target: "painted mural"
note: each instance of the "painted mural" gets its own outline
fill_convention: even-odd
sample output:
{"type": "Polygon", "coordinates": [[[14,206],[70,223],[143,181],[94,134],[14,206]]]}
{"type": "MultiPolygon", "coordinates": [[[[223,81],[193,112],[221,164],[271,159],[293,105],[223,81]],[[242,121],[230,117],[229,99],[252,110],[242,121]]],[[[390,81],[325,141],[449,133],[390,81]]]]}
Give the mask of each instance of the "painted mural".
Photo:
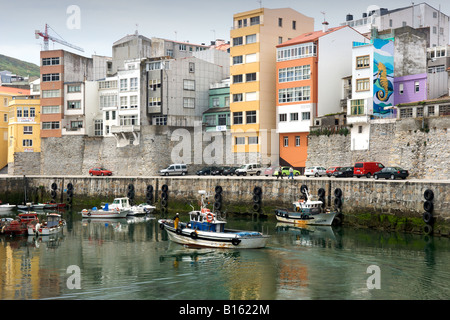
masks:
{"type": "Polygon", "coordinates": [[[373,115],[376,117],[390,117],[393,115],[394,109],[388,107],[394,106],[394,41],[379,39],[374,39],[373,43],[374,49],[374,75],[373,79],[374,83],[373,87],[374,91],[373,108],[373,115]]]}

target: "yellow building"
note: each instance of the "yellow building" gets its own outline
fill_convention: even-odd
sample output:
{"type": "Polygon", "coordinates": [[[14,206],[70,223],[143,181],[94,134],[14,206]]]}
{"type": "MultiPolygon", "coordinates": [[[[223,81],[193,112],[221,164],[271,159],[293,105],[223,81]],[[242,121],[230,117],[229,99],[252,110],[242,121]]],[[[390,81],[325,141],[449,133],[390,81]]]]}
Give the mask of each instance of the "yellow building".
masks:
{"type": "Polygon", "coordinates": [[[10,111],[9,115],[8,132],[9,143],[8,146],[8,163],[14,163],[14,154],[18,152],[41,152],[40,123],[40,101],[39,96],[29,95],[27,96],[18,96],[14,97],[9,104],[10,111]]]}
{"type": "Polygon", "coordinates": [[[0,87],[0,169],[4,168],[8,162],[8,134],[9,108],[9,104],[14,96],[23,95],[28,95],[31,91],[27,89],[23,89],[1,86],[0,87]]]}
{"type": "Polygon", "coordinates": [[[231,42],[230,55],[230,72],[231,76],[230,95],[232,146],[233,151],[241,161],[250,162],[271,163],[278,162],[279,153],[278,146],[278,136],[276,132],[276,76],[276,45],[277,45],[301,34],[314,31],[314,19],[306,16],[290,8],[274,9],[262,8],[235,14],[233,18],[233,27],[230,33],[231,42]]]}

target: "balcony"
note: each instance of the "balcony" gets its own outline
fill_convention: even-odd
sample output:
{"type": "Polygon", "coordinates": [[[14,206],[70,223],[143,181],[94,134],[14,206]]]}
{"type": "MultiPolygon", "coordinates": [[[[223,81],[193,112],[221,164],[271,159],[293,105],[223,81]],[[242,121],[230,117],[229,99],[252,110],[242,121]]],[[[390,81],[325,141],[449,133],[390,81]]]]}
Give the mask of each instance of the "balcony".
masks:
{"type": "Polygon", "coordinates": [[[141,132],[140,131],[140,125],[122,125],[118,126],[111,126],[110,130],[111,130],[110,132],[114,134],[125,133],[141,132]]]}

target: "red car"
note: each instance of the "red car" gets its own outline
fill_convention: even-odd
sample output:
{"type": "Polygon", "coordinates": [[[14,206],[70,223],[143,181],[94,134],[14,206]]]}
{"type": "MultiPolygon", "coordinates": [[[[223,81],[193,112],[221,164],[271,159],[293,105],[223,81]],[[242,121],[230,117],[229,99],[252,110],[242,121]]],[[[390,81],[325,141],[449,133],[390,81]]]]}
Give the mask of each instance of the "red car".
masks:
{"type": "Polygon", "coordinates": [[[329,178],[330,177],[334,174],[334,172],[338,171],[341,167],[335,166],[334,167],[330,167],[326,170],[326,174],[329,178]]]}
{"type": "Polygon", "coordinates": [[[111,176],[112,174],[112,172],[111,171],[104,168],[100,168],[96,167],[98,168],[93,168],[89,170],[89,173],[92,177],[93,175],[102,176],[111,176]]]}

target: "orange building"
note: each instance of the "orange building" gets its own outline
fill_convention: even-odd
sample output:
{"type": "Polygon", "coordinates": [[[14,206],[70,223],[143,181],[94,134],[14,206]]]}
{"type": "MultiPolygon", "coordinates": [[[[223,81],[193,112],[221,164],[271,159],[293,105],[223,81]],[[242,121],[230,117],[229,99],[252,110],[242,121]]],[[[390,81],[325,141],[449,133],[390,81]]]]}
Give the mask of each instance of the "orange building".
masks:
{"type": "Polygon", "coordinates": [[[315,118],[328,114],[341,112],[340,107],[340,100],[344,98],[341,84],[343,78],[352,73],[352,41],[364,41],[365,37],[350,27],[344,26],[327,29],[327,23],[324,23],[324,30],[305,33],[281,44],[277,45],[277,61],[276,65],[277,79],[276,83],[277,99],[277,130],[279,138],[280,165],[291,166],[303,172],[305,167],[307,156],[309,129],[315,118]]]}

